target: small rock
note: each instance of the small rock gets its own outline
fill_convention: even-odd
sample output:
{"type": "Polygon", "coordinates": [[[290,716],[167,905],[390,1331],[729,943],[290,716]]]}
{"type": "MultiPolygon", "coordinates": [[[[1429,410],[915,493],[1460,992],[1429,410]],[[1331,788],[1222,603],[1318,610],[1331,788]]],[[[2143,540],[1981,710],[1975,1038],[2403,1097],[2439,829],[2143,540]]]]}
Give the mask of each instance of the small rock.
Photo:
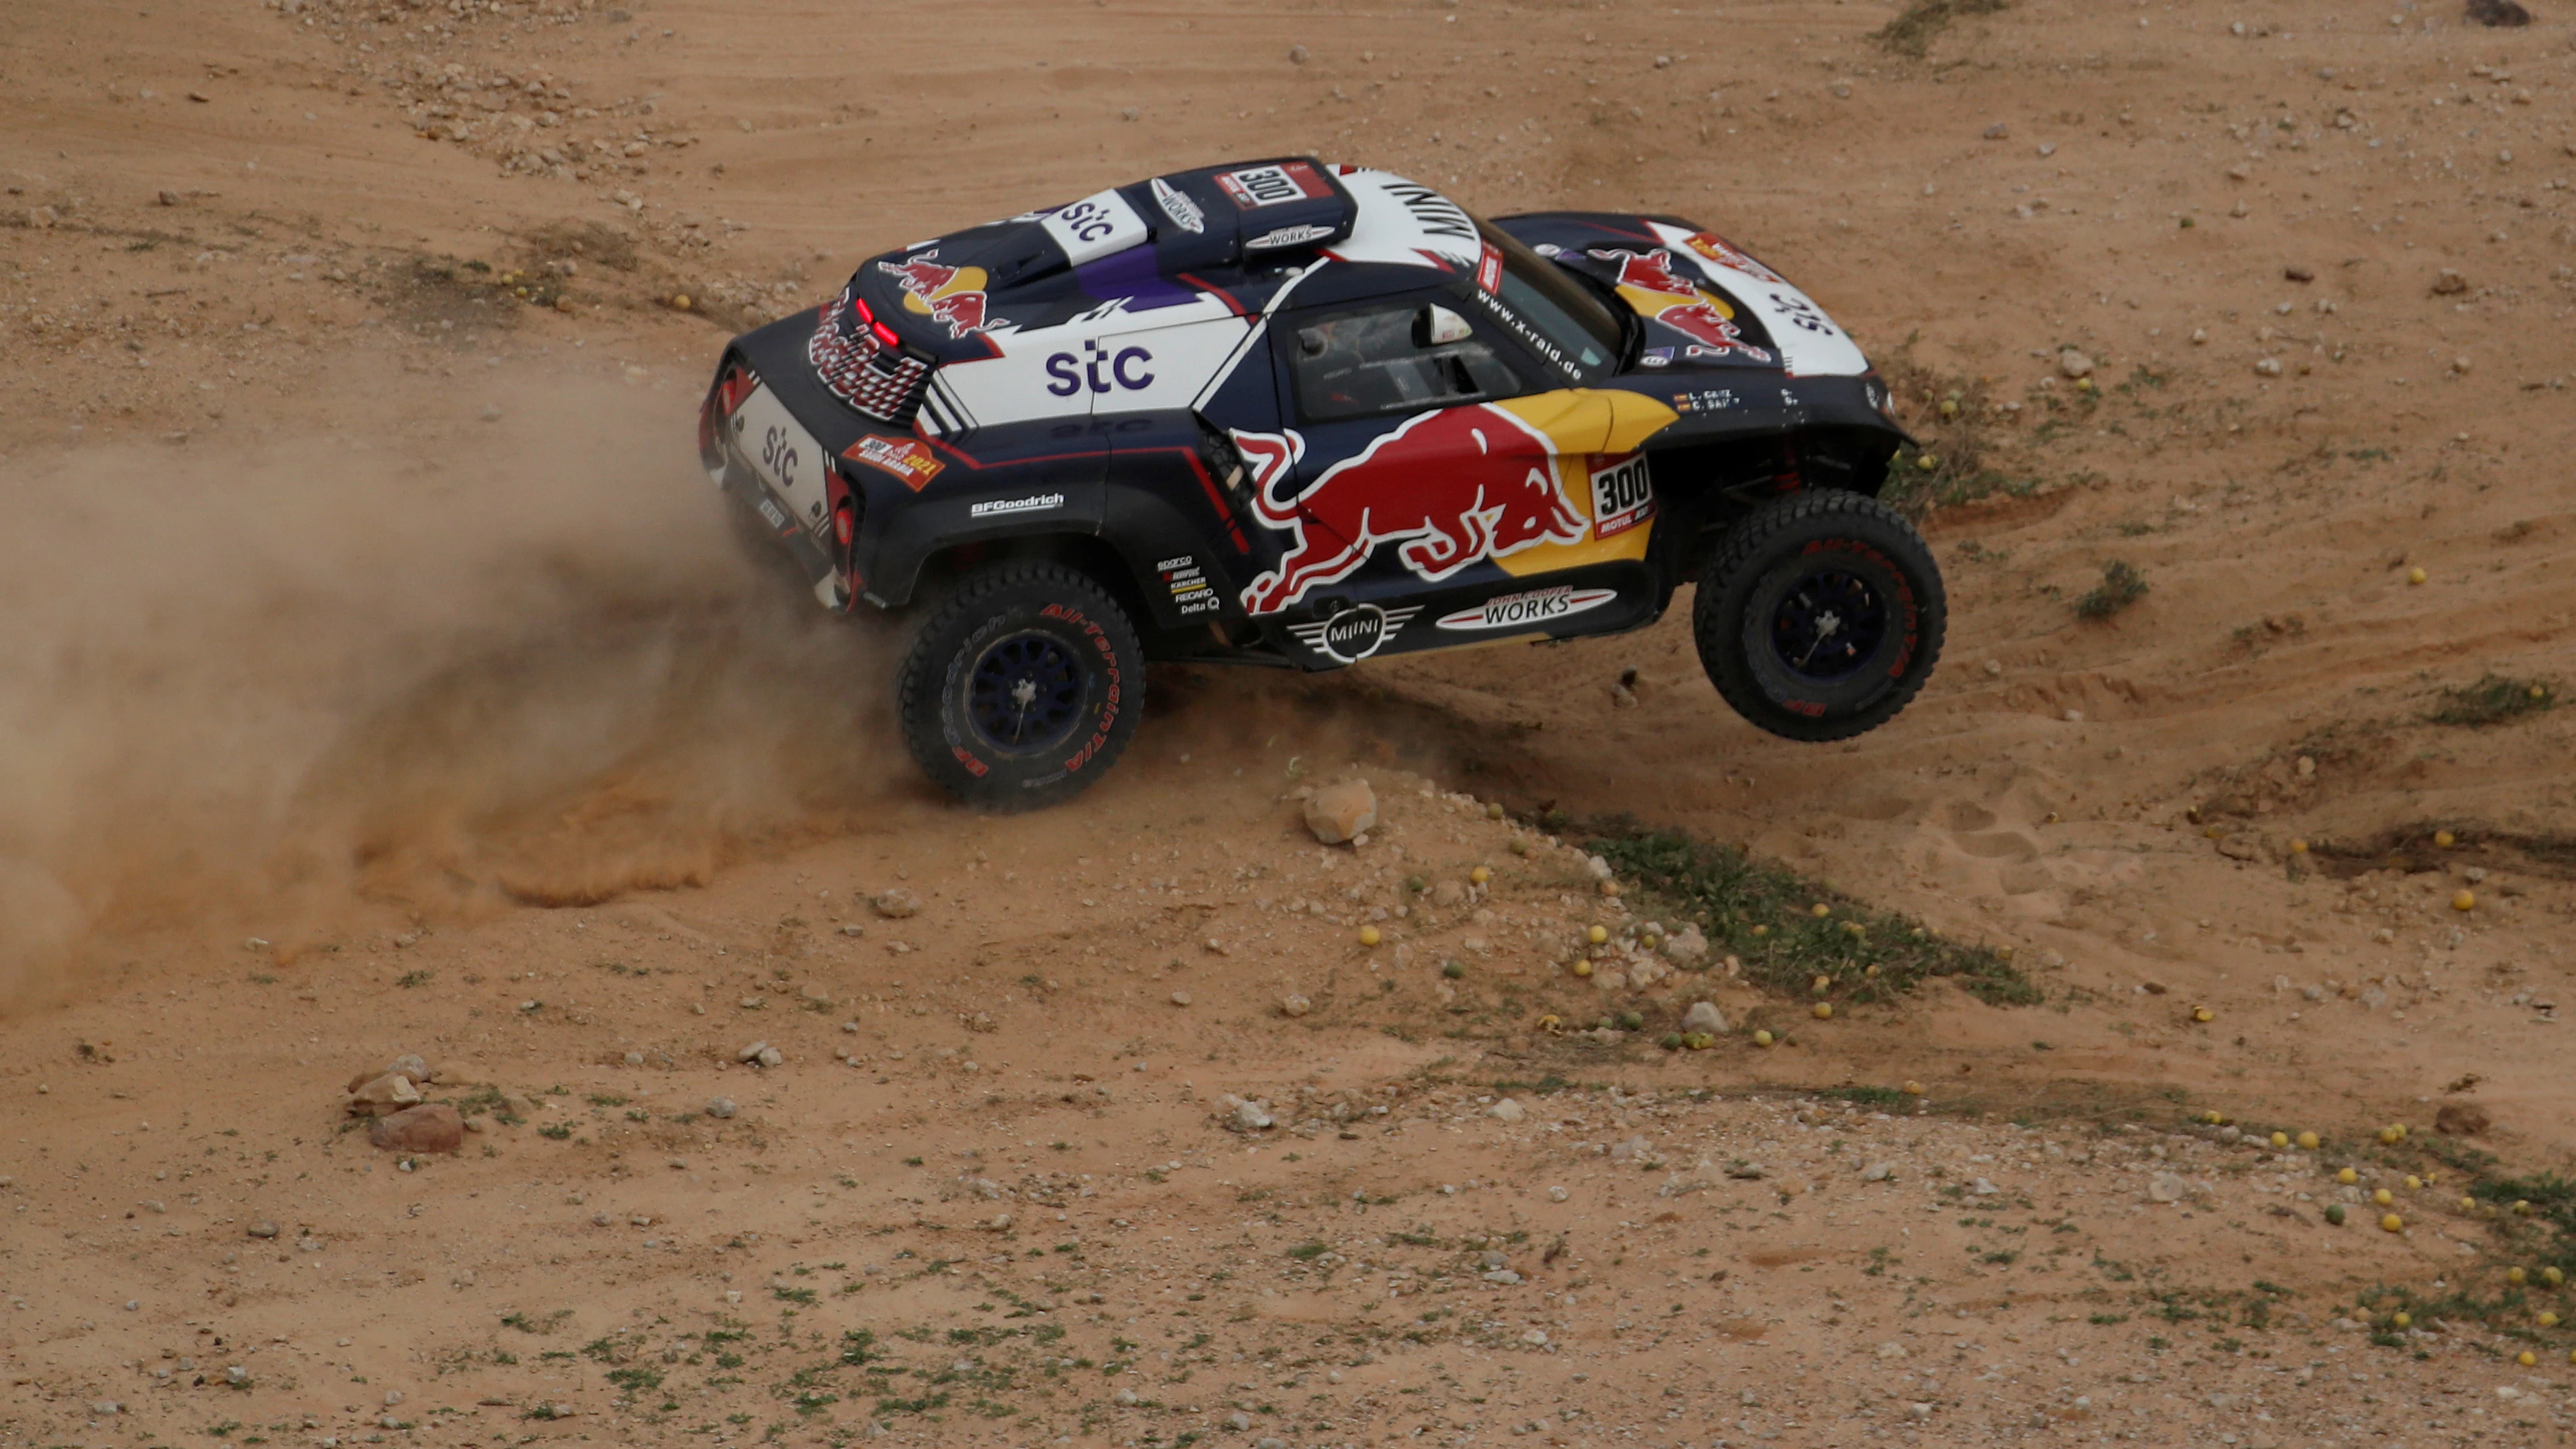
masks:
{"type": "Polygon", "coordinates": [[[1248,1432],[1254,1423],[1249,1415],[1239,1410],[1226,1417],[1226,1426],[1236,1432],[1248,1432]]]}
{"type": "Polygon", "coordinates": [[[1562,1186],[1552,1186],[1547,1189],[1547,1196],[1551,1202],[1561,1203],[1567,1201],[1570,1195],[1568,1189],[1562,1186]]]}
{"type": "Polygon", "coordinates": [[[2465,294],[2469,289],[2469,285],[2461,274],[2455,270],[2446,268],[2441,270],[2431,288],[2432,295],[2448,296],[2465,294]]]}
{"type": "Polygon", "coordinates": [[[1360,833],[1374,827],[1379,819],[1374,791],[1365,780],[1347,780],[1322,788],[1307,799],[1304,809],[1306,824],[1319,841],[1328,845],[1348,842],[1360,833]]]}
{"type": "Polygon", "coordinates": [[[1192,1003],[1192,996],[1186,991],[1176,991],[1172,992],[1170,998],[1173,1004],[1186,1007],[1192,1003]]]}
{"type": "Polygon", "coordinates": [[[1266,1130],[1275,1125],[1275,1119],[1265,1100],[1252,1100],[1228,1098],[1227,1124],[1231,1129],[1248,1133],[1266,1130]]]}
{"type": "Polygon", "coordinates": [[[1524,1106],[1511,1097],[1503,1097],[1487,1109],[1487,1115],[1504,1123],[1518,1123],[1524,1120],[1527,1114],[1524,1106]]]}
{"type": "Polygon", "coordinates": [[[882,916],[894,919],[908,918],[917,914],[922,906],[917,895],[907,888],[893,887],[877,893],[871,899],[872,908],[882,916]]]}
{"type": "Polygon", "coordinates": [[[1685,925],[1680,931],[1666,938],[1662,949],[1665,956],[1678,965],[1691,966],[1705,960],[1709,953],[1708,942],[1696,923],[1685,925]]]}
{"type": "Polygon", "coordinates": [[[738,1051],[734,1061],[743,1064],[752,1064],[758,1061],[762,1053],[771,1050],[770,1044],[763,1040],[746,1045],[738,1051]]]}
{"type": "Polygon", "coordinates": [[[2269,377],[2277,377],[2283,374],[2283,365],[2277,358],[2263,358],[2253,363],[2253,370],[2259,375],[2269,377]]]}
{"type": "Polygon", "coordinates": [[[1901,1360],[1908,1356],[1907,1351],[1901,1343],[1892,1340],[1883,1342],[1875,1348],[1876,1356],[1884,1360],[1901,1360]]]}
{"type": "Polygon", "coordinates": [[[1292,994],[1283,999],[1280,1007],[1282,1014],[1292,1018],[1303,1017],[1311,1011],[1311,1002],[1305,996],[1292,994]]]}
{"type": "Polygon", "coordinates": [[[1874,1182],[1888,1181],[1896,1175],[1897,1169],[1895,1164],[1888,1162],[1877,1162],[1867,1165],[1862,1174],[1865,1181],[1874,1182]]]}
{"type": "Polygon", "coordinates": [[[2057,361],[2059,372],[2068,379],[2079,379],[2089,376],[2095,369],[2094,361],[2080,350],[2069,348],[2060,352],[2057,361]]]}
{"type": "Polygon", "coordinates": [[[1113,1402],[1123,1407],[1129,1407],[1134,1406],[1140,1402],[1139,1396],[1132,1389],[1120,1388],[1113,1396],[1113,1402]]]}
{"type": "Polygon", "coordinates": [[[1990,140],[2000,140],[2009,138],[2009,130],[2007,124],[2003,122],[1995,122],[1982,132],[1983,139],[1990,140]]]}
{"type": "Polygon", "coordinates": [[[121,1404],[114,1400],[102,1400],[94,1402],[91,1406],[92,1413],[101,1417],[113,1416],[121,1412],[121,1404]]]}
{"type": "Polygon", "coordinates": [[[737,1103],[729,1097],[718,1096],[709,1100],[704,1110],[708,1116],[721,1120],[732,1119],[739,1111],[737,1103]]]}
{"type": "Polygon", "coordinates": [[[410,1078],[389,1073],[362,1084],[353,1090],[345,1107],[350,1116],[386,1116],[420,1104],[424,1099],[410,1078]]]}
{"type": "Polygon", "coordinates": [[[2148,1196],[2151,1201],[2162,1203],[2175,1203],[2187,1196],[2189,1191],[2189,1183],[2177,1174],[2169,1172],[2158,1172],[2151,1177],[2148,1188],[2148,1196]]]}
{"type": "Polygon", "coordinates": [[[1729,1032],[1729,1025],[1721,1009],[1715,1003],[1703,1000],[1693,1004],[1682,1018],[1681,1029],[1685,1034],[1704,1032],[1714,1035],[1723,1035],[1729,1032]]]}
{"type": "Polygon", "coordinates": [[[2289,265],[2284,268],[2284,276],[2286,280],[2297,283],[2308,283],[2314,280],[2314,272],[2308,267],[2297,265],[2289,265]]]}
{"type": "Polygon", "coordinates": [[[1972,1195],[1982,1196],[1995,1195],[2000,1192],[1999,1188],[1986,1178],[1978,1177],[1973,1180],[1970,1190],[1972,1195]]]}
{"type": "Polygon", "coordinates": [[[1729,1179],[1748,1180],[1759,1180],[1764,1176],[1766,1169],[1760,1163],[1744,1162],[1734,1162],[1725,1169],[1725,1174],[1729,1179]]]}
{"type": "Polygon", "coordinates": [[[1302,65],[1307,63],[1310,58],[1308,48],[1301,44],[1295,44],[1290,47],[1288,57],[1292,64],[1302,65]]]}
{"type": "Polygon", "coordinates": [[[432,1073],[423,1059],[415,1054],[403,1054],[381,1066],[360,1071],[349,1079],[344,1091],[354,1093],[367,1083],[386,1076],[402,1076],[417,1086],[433,1081],[432,1073]]]}
{"type": "Polygon", "coordinates": [[[257,1239],[273,1239],[279,1236],[280,1228],[272,1221],[263,1219],[255,1221],[246,1228],[246,1236],[257,1239]]]}
{"type": "Polygon", "coordinates": [[[237,1388],[249,1386],[252,1376],[245,1366],[233,1365],[224,1369],[224,1379],[227,1384],[237,1388]]]}
{"type": "Polygon", "coordinates": [[[1485,1272],[1482,1276],[1484,1281],[1506,1286],[1519,1285],[1523,1280],[1517,1272],[1509,1269],[1497,1269],[1485,1272]]]}
{"type": "Polygon", "coordinates": [[[2444,1135],[2457,1136],[2472,1136],[2484,1134],[2492,1126],[2490,1116],[2481,1108],[2471,1103],[2448,1103],[2438,1108],[2435,1118],[2435,1129],[2444,1135]]]}
{"type": "Polygon", "coordinates": [[[1533,1328],[1524,1332],[1520,1340],[1528,1345],[1540,1347],[1546,1346],[1549,1341],[1549,1335],[1542,1329],[1533,1328]]]}
{"type": "Polygon", "coordinates": [[[2488,27],[2522,27],[2530,24],[2531,17],[2527,9],[2516,0],[2467,0],[2465,14],[2470,21],[2488,27]]]}
{"type": "Polygon", "coordinates": [[[452,1153],[460,1150],[464,1128],[461,1116],[454,1107],[444,1103],[422,1104],[373,1120],[368,1131],[371,1145],[384,1150],[412,1153],[452,1153]]]}

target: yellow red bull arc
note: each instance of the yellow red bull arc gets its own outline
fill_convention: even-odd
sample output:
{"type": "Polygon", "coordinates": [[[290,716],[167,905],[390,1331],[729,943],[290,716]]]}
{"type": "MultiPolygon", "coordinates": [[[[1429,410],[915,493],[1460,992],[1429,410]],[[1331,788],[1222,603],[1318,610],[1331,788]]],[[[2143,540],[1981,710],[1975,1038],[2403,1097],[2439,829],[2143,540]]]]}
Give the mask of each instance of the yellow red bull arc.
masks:
{"type": "Polygon", "coordinates": [[[1483,220],[1431,189],[1384,172],[1288,157],[1179,171],[913,245],[865,263],[834,301],[730,342],[701,413],[701,460],[744,526],[792,554],[824,608],[900,611],[911,635],[895,686],[907,746],[931,778],[970,802],[1008,810],[1066,799],[1111,765],[1137,727],[1148,661],[1227,661],[1330,670],[1367,658],[1509,638],[1549,639],[1630,630],[1656,621],[1685,582],[1702,665],[1729,703],[1759,728],[1802,741],[1849,738],[1894,717],[1929,677],[1944,638],[1946,600],[1936,563],[1912,527],[1877,497],[1900,441],[1885,388],[1853,341],[1794,285],[1709,230],[1671,217],[1557,211],[1483,220]]]}

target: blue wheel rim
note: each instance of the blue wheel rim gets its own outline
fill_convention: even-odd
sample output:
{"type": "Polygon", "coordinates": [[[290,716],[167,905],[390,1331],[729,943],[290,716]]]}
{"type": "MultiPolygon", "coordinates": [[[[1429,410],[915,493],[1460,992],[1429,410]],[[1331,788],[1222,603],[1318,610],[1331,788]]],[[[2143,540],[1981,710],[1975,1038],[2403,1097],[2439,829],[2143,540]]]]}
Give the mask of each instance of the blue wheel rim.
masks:
{"type": "Polygon", "coordinates": [[[1792,581],[1773,610],[1769,638],[1777,664],[1791,676],[1814,684],[1829,685],[1847,681],[1870,663],[1885,640],[1891,613],[1882,591],[1869,579],[1837,567],[1810,572],[1792,581]]]}
{"type": "Polygon", "coordinates": [[[1078,723],[1087,675],[1080,659],[1063,641],[1043,633],[1025,632],[1004,637],[987,646],[970,670],[966,706],[967,721],[988,746],[1007,753],[1034,753],[1054,747],[1070,736],[1078,723]]]}

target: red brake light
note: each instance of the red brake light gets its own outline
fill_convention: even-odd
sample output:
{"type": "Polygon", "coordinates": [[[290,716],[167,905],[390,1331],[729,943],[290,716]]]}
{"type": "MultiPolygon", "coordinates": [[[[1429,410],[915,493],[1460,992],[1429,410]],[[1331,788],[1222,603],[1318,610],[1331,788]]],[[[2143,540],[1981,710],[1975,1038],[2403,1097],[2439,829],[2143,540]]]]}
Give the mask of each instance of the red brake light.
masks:
{"type": "Polygon", "coordinates": [[[900,340],[897,334],[884,323],[871,320],[869,326],[872,333],[881,343],[890,348],[900,346],[900,340]]]}

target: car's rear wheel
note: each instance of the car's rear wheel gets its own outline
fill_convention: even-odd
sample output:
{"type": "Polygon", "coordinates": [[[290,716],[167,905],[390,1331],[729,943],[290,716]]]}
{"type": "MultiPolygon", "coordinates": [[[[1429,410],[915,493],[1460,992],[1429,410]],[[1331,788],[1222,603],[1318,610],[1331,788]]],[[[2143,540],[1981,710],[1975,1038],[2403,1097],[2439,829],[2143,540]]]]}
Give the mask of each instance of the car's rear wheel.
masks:
{"type": "Polygon", "coordinates": [[[1736,522],[1701,577],[1693,610],[1693,633],[1705,671],[1722,695],[1747,720],[1770,733],[1805,741],[1841,740],[1871,730],[1899,713],[1917,693],[1937,662],[1946,629],[1946,597],[1936,562],[1917,532],[1893,509],[1864,494],[1816,489],[1773,500],[1736,522]]]}
{"type": "Polygon", "coordinates": [[[969,803],[1002,811],[1035,808],[1070,799],[1108,769],[1134,734],[1144,694],[1143,658],[1136,632],[1124,612],[1098,584],[1078,571],[1054,563],[1014,561],[970,574],[926,613],[898,675],[898,711],[907,748],[931,779],[969,803]]]}

